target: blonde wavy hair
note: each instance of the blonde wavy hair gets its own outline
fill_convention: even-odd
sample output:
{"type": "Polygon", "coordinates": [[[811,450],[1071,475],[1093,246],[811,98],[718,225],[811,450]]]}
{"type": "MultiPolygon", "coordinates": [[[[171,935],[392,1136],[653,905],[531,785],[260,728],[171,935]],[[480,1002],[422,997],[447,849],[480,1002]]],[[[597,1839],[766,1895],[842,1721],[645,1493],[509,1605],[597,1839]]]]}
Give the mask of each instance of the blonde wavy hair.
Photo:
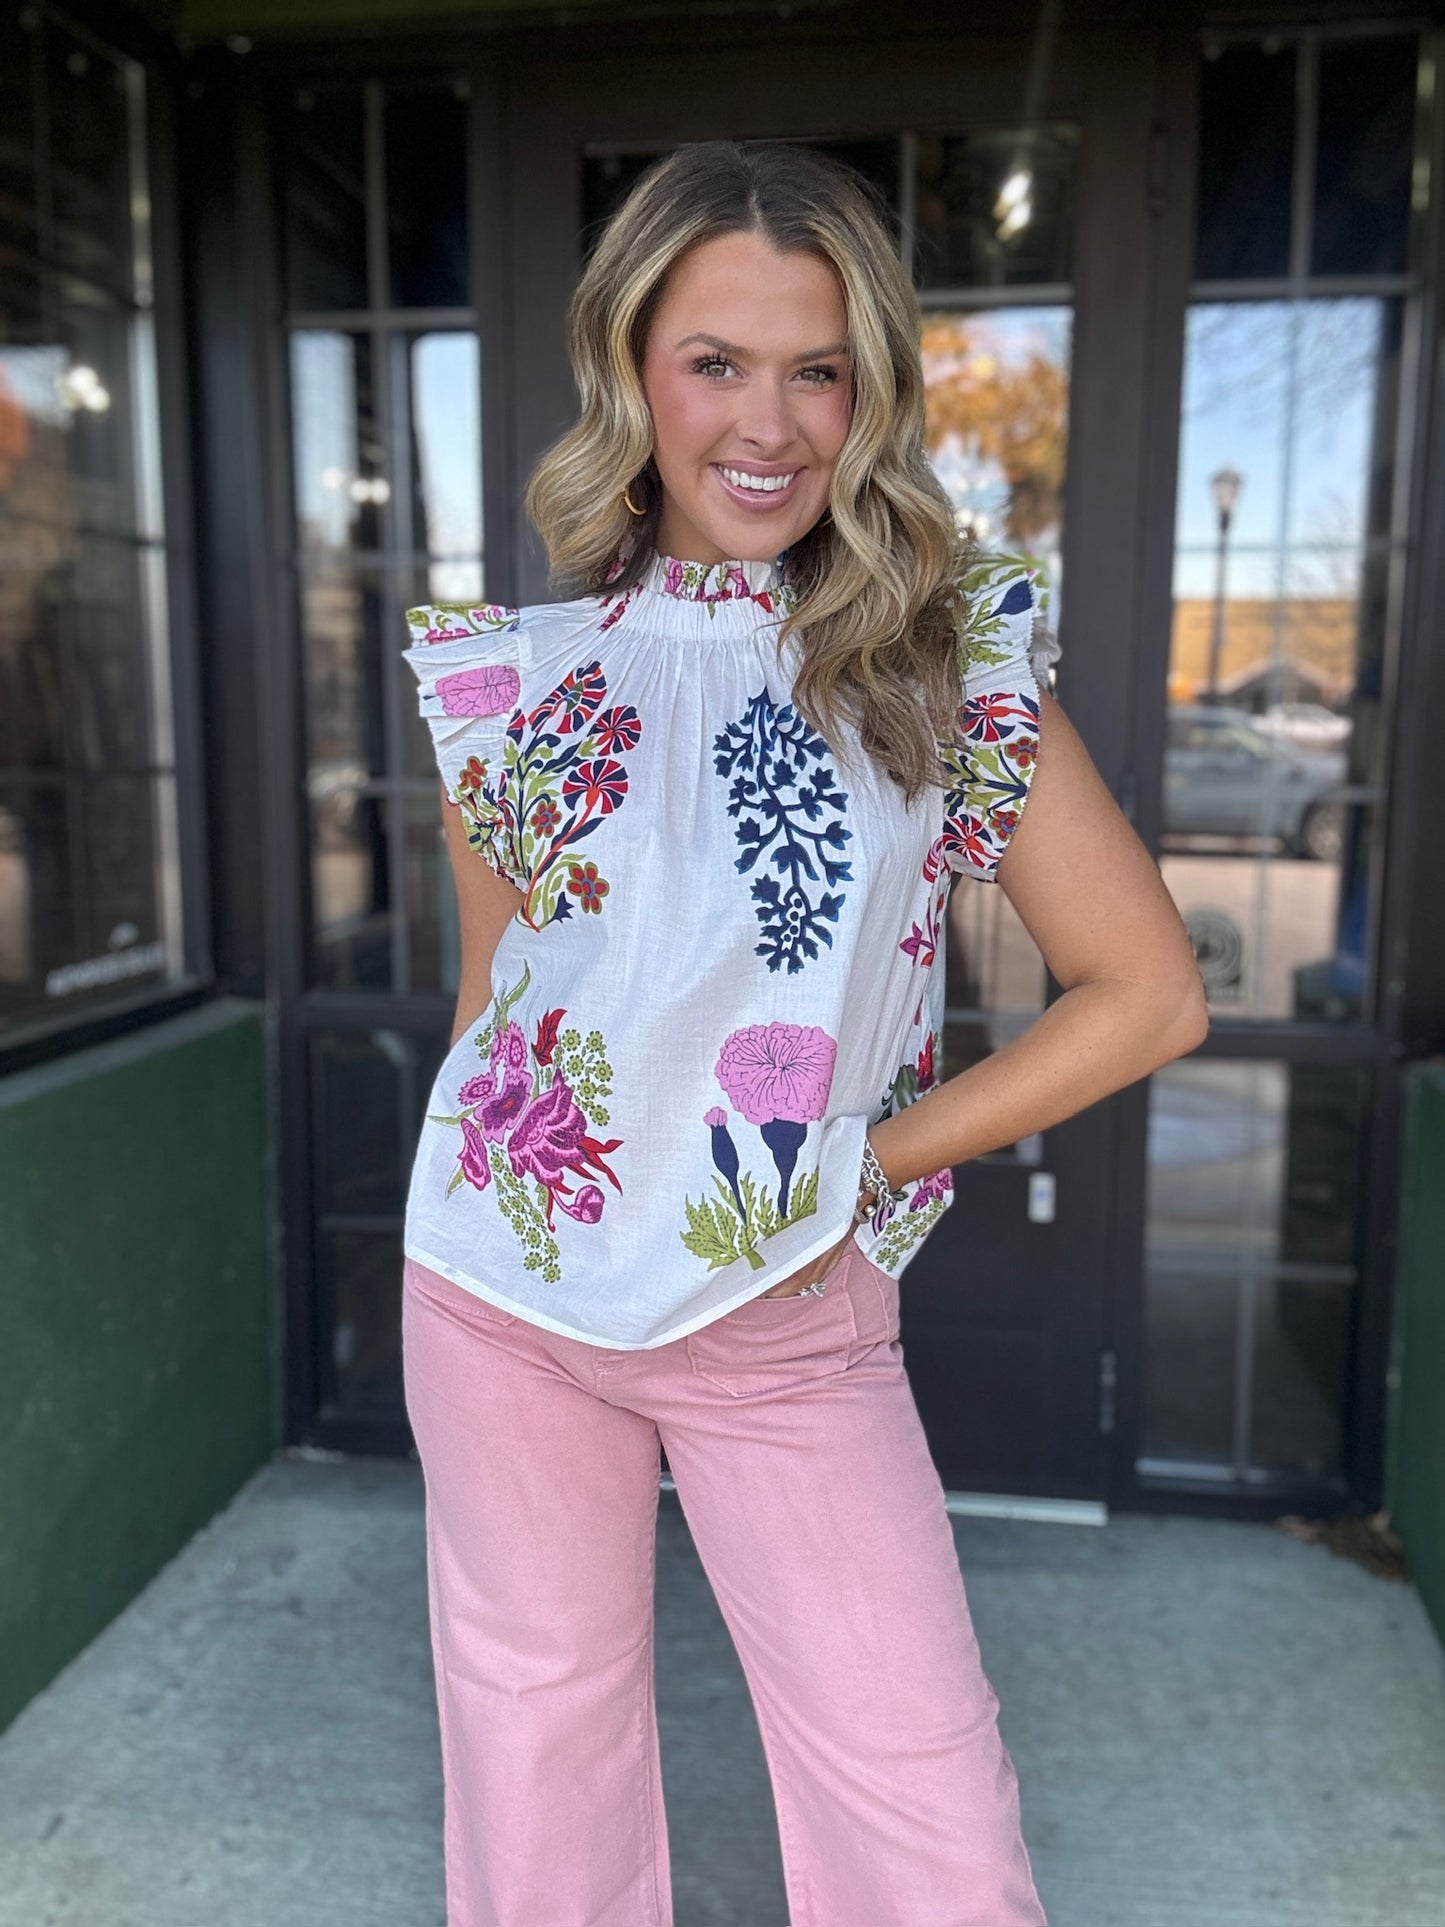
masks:
{"type": "Polygon", "coordinates": [[[947,784],[936,741],[952,728],[959,700],[959,641],[966,615],[959,581],[973,555],[925,453],[920,308],[889,233],[886,209],[861,176],[800,144],[711,141],[682,145],[645,171],[601,233],[568,307],[569,349],[581,403],[579,418],[540,458],[527,485],[524,504],[545,546],[553,579],[579,584],[583,593],[623,592],[654,555],[663,492],[651,457],[653,430],[640,374],[648,330],[670,269],[697,244],[737,232],[756,233],[779,251],[806,250],[830,264],[843,290],[854,385],[851,426],[832,473],[827,512],[789,550],[787,573],[798,595],[780,628],[779,644],[796,631],[802,648],[792,691],[798,709],[840,755],[840,724],[855,725],[862,749],[904,788],[909,803],[928,783],[947,784]],[[624,485],[646,505],[641,519],[630,515],[621,501],[624,485]]]}

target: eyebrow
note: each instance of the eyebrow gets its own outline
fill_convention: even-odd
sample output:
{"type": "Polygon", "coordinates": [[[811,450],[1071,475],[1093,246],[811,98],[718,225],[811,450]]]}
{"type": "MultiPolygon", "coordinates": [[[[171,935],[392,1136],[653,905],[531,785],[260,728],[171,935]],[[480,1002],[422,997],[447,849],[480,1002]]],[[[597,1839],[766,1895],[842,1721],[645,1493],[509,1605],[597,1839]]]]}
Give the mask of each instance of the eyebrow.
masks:
{"type": "MultiPolygon", "coordinates": [[[[679,351],[692,343],[701,343],[712,347],[724,353],[746,358],[748,350],[710,335],[698,333],[684,338],[675,343],[675,351],[679,351]]],[[[816,360],[847,353],[847,345],[846,341],[807,351],[794,359],[799,362],[816,360]]]]}

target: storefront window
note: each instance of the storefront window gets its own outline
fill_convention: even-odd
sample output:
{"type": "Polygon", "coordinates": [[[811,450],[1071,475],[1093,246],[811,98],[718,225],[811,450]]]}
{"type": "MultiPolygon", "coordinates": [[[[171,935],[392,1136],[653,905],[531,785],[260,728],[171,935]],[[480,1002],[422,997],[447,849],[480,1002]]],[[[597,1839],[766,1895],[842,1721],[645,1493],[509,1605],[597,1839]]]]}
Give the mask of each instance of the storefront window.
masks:
{"type": "Polygon", "coordinates": [[[0,21],[5,191],[0,197],[0,801],[0,1044],[175,983],[185,977],[152,332],[150,245],[141,69],[42,7],[0,21]]]}

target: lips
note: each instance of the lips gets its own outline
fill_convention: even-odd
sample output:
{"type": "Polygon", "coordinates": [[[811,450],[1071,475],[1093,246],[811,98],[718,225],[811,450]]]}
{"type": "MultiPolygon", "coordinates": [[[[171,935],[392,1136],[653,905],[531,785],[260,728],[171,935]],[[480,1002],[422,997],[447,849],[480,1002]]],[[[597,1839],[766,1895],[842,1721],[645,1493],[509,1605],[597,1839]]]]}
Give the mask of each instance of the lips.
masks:
{"type": "Polygon", "coordinates": [[[753,468],[735,464],[735,472],[757,476],[790,475],[791,479],[783,486],[766,489],[747,488],[730,481],[721,464],[710,464],[711,470],[729,499],[752,512],[768,511],[790,501],[796,494],[803,471],[800,467],[789,470],[786,466],[753,468]]]}

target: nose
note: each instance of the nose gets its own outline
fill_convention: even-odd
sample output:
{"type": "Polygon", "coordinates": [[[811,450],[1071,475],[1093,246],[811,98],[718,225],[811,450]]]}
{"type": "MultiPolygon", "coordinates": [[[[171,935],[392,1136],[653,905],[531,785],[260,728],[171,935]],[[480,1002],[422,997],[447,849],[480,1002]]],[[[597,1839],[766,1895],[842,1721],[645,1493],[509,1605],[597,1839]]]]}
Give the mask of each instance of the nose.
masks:
{"type": "Polygon", "coordinates": [[[738,434],[765,459],[773,459],[795,440],[796,426],[789,394],[783,382],[771,379],[750,381],[737,425],[738,434]]]}

